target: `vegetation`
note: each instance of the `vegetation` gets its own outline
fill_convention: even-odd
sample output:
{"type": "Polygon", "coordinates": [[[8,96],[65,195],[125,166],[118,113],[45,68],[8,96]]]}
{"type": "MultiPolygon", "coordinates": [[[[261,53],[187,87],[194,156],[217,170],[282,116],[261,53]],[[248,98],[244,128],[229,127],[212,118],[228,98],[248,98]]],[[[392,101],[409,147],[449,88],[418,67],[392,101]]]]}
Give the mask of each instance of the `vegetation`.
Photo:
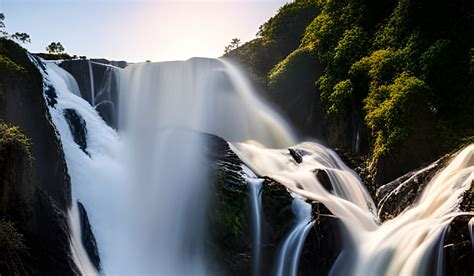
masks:
{"type": "Polygon", "coordinates": [[[228,46],[226,46],[224,50],[224,54],[228,54],[229,53],[233,50],[237,49],[240,45],[241,40],[237,38],[233,38],[228,46]]]}
{"type": "Polygon", "coordinates": [[[5,144],[14,145],[15,145],[25,150],[25,152],[29,153],[31,145],[29,138],[24,135],[22,131],[16,126],[12,126],[4,123],[0,121],[0,151],[5,144]]]}
{"type": "Polygon", "coordinates": [[[350,124],[346,118],[352,114],[360,114],[362,124],[369,134],[370,158],[376,162],[380,156],[397,153],[406,144],[409,137],[425,135],[413,124],[422,118],[434,118],[436,137],[445,152],[473,139],[474,132],[474,41],[473,6],[462,0],[447,1],[439,0],[379,0],[375,1],[349,0],[319,0],[307,1],[297,0],[282,7],[277,14],[261,27],[257,38],[228,53],[227,57],[235,58],[242,62],[270,92],[276,91],[287,83],[293,83],[290,89],[309,80],[314,81],[313,91],[321,96],[316,98],[322,104],[329,129],[336,122],[350,124]],[[322,66],[303,66],[312,60],[322,66]]]}
{"type": "Polygon", "coordinates": [[[2,219],[0,219],[0,270],[10,275],[24,275],[28,274],[28,270],[24,266],[24,256],[26,255],[27,249],[24,243],[24,238],[22,234],[18,232],[15,226],[12,222],[2,219]]]}
{"type": "Polygon", "coordinates": [[[0,13],[0,36],[3,37],[9,38],[13,40],[15,40],[22,43],[31,43],[31,39],[29,35],[27,33],[23,33],[17,32],[12,35],[9,35],[7,31],[6,33],[4,19],[5,21],[5,15],[2,13],[0,13]]]}
{"type": "Polygon", "coordinates": [[[51,42],[46,48],[47,53],[52,54],[63,54],[65,53],[65,49],[64,48],[60,42],[51,42]]]}

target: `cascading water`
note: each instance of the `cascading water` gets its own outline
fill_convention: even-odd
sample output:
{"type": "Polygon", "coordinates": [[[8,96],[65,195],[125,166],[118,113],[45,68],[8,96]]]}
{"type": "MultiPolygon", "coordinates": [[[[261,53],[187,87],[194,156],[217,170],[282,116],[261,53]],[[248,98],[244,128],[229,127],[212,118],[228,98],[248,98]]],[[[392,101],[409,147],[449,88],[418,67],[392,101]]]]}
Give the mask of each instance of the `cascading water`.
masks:
{"type": "MultiPolygon", "coordinates": [[[[70,75],[53,63],[44,63],[32,57],[43,74],[45,86],[54,87],[56,100],[49,108],[53,121],[60,135],[72,183],[74,203],[69,212],[73,258],[84,275],[97,274],[81,242],[81,232],[75,201],[80,200],[86,207],[99,246],[103,274],[163,273],[168,274],[211,274],[203,243],[206,231],[204,221],[209,166],[201,150],[207,141],[197,132],[209,132],[234,142],[255,140],[270,147],[286,147],[294,144],[294,139],[285,123],[269,108],[256,97],[250,85],[234,66],[223,61],[208,59],[193,59],[185,62],[149,63],[132,65],[118,73],[121,85],[118,113],[118,133],[106,124],[91,105],[80,97],[77,85],[70,75]],[[65,115],[73,112],[82,120],[87,146],[78,146],[72,128],[65,115]]],[[[468,189],[474,178],[474,145],[459,153],[449,166],[430,182],[417,204],[392,220],[379,224],[374,203],[355,173],[348,169],[335,153],[316,143],[303,143],[292,147],[301,157],[301,162],[296,162],[287,150],[272,150],[253,142],[249,143],[234,143],[230,146],[258,177],[267,176],[279,182],[297,195],[294,203],[296,223],[281,245],[276,266],[276,274],[296,274],[298,259],[305,236],[311,225],[311,209],[298,196],[321,202],[342,221],[348,234],[345,247],[332,269],[333,274],[371,275],[376,274],[427,274],[431,251],[438,249],[438,260],[442,258],[442,241],[447,225],[459,214],[456,210],[461,194],[468,189]],[[315,171],[325,171],[330,183],[322,183],[315,175],[315,171]]],[[[260,242],[260,209],[255,207],[254,256],[257,263],[254,267],[258,272],[260,242]]],[[[260,179],[254,177],[254,194],[257,200],[260,179]]],[[[468,225],[472,235],[472,219],[468,225]]],[[[442,266],[437,266],[436,271],[442,271],[442,266]]]]}
{"type": "MultiPolygon", "coordinates": [[[[206,141],[196,131],[213,133],[234,141],[254,139],[271,146],[288,146],[295,140],[285,123],[256,97],[251,87],[237,69],[225,62],[209,59],[193,59],[185,62],[134,64],[119,73],[120,87],[118,134],[108,126],[92,106],[80,98],[65,78],[66,72],[53,63],[47,63],[43,72],[44,80],[56,90],[57,104],[49,108],[61,138],[72,183],[74,200],[78,199],[86,206],[99,247],[103,272],[109,274],[163,273],[168,274],[210,274],[203,244],[205,237],[204,211],[207,207],[207,166],[202,149],[206,141]],[[74,134],[65,116],[66,110],[72,110],[82,120],[87,144],[85,149],[76,144],[74,134]]],[[[83,275],[95,269],[86,260],[85,250],[75,250],[79,237],[73,236],[71,247],[82,256],[73,255],[83,275]]],[[[77,230],[76,210],[71,210],[70,220],[74,225],[73,229],[77,230]]],[[[78,235],[76,230],[71,235],[78,235]]]]}
{"type": "Polygon", "coordinates": [[[92,67],[92,65],[91,61],[87,61],[88,65],[89,76],[90,80],[90,86],[91,96],[90,94],[91,100],[91,105],[94,106],[95,106],[95,88],[94,75],[92,67]]]}
{"type": "Polygon", "coordinates": [[[252,230],[252,251],[253,257],[252,268],[253,266],[252,275],[260,275],[261,248],[262,244],[261,245],[262,226],[261,228],[262,220],[262,212],[261,193],[262,185],[265,179],[258,178],[247,166],[243,165],[243,171],[247,180],[249,191],[249,195],[251,208],[252,212],[251,217],[253,229],[252,230]]]}
{"type": "MultiPolygon", "coordinates": [[[[462,213],[456,211],[462,194],[469,189],[474,179],[474,144],[468,147],[458,154],[452,162],[428,184],[417,204],[395,218],[380,225],[378,224],[373,203],[359,179],[350,173],[337,157],[328,150],[317,144],[305,143],[296,146],[303,154],[303,160],[301,164],[294,163],[285,150],[272,150],[247,144],[235,144],[234,148],[239,157],[260,176],[268,176],[285,185],[288,189],[309,199],[321,202],[344,224],[348,234],[346,245],[332,269],[331,274],[338,275],[426,275],[430,272],[430,257],[438,241],[443,238],[443,233],[453,218],[462,213]],[[333,191],[331,192],[320,183],[314,174],[315,170],[324,169],[329,175],[333,191]]],[[[438,250],[438,262],[440,262],[442,252],[438,250]]],[[[442,267],[438,267],[437,271],[442,271],[442,267]]]]}
{"type": "Polygon", "coordinates": [[[300,254],[306,237],[313,224],[311,210],[312,212],[312,206],[304,201],[304,199],[297,195],[293,194],[294,199],[292,205],[292,210],[295,216],[295,224],[283,241],[276,260],[275,267],[275,275],[280,276],[289,275],[296,276],[297,272],[300,254]]]}

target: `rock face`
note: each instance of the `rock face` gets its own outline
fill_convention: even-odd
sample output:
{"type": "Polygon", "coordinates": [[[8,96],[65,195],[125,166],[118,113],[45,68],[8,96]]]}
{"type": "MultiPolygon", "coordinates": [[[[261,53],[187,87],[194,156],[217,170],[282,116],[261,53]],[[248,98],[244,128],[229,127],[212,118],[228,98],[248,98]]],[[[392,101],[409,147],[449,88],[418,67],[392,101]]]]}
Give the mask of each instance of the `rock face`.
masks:
{"type": "MultiPolygon", "coordinates": [[[[231,275],[248,275],[252,273],[252,226],[248,187],[242,169],[242,162],[229,147],[226,141],[211,135],[209,150],[211,159],[215,160],[215,176],[213,193],[214,201],[210,207],[209,220],[210,238],[208,242],[212,258],[220,264],[219,271],[231,275]]],[[[262,211],[262,233],[260,275],[269,275],[274,273],[274,264],[281,243],[293,225],[292,203],[293,199],[286,188],[282,185],[269,178],[265,178],[261,189],[262,211]]],[[[340,250],[339,226],[337,221],[322,204],[313,203],[313,218],[316,222],[307,236],[300,260],[298,275],[312,275],[316,273],[325,274],[329,271],[340,250]]],[[[324,179],[324,172],[320,172],[320,177],[324,179]]]]}
{"type": "Polygon", "coordinates": [[[377,190],[376,197],[378,204],[378,212],[379,218],[383,221],[399,215],[403,211],[413,205],[426,186],[430,181],[439,171],[445,167],[450,159],[451,155],[446,155],[423,169],[410,172],[389,183],[382,186],[377,190]]]}
{"type": "Polygon", "coordinates": [[[70,129],[73,136],[73,138],[76,144],[78,144],[80,148],[84,153],[88,154],[87,149],[87,132],[86,123],[82,117],[73,109],[65,109],[64,112],[64,117],[65,117],[70,129]]]}
{"type": "MultiPolygon", "coordinates": [[[[448,154],[439,159],[426,167],[419,170],[410,172],[383,186],[378,189],[376,195],[378,202],[379,217],[381,221],[387,220],[398,215],[416,202],[427,185],[437,174],[449,164],[454,154],[448,154]]],[[[474,272],[474,265],[472,261],[474,258],[474,254],[467,225],[472,216],[460,216],[454,219],[449,226],[444,240],[445,272],[451,275],[472,275],[474,272]]],[[[474,182],[471,185],[471,191],[467,191],[460,205],[461,211],[474,211],[473,193],[474,182]]]]}
{"type": "Polygon", "coordinates": [[[95,237],[92,231],[92,228],[89,221],[86,210],[84,206],[81,202],[77,202],[78,205],[80,220],[82,238],[82,242],[90,259],[92,263],[98,271],[101,271],[100,260],[97,244],[95,237]]]}
{"type": "MultiPolygon", "coordinates": [[[[46,275],[67,275],[76,274],[77,270],[70,257],[69,238],[69,233],[66,215],[71,202],[71,188],[61,144],[57,137],[48,112],[43,95],[42,77],[36,68],[29,60],[24,49],[10,41],[2,39],[3,48],[1,52],[24,69],[17,72],[8,70],[0,72],[0,118],[6,123],[18,126],[30,140],[32,147],[28,150],[3,142],[0,151],[1,160],[0,179],[0,217],[4,217],[16,223],[19,230],[25,237],[25,243],[31,256],[26,262],[30,273],[46,275]]],[[[54,105],[54,91],[50,91],[46,98],[54,105]]]]}
{"type": "Polygon", "coordinates": [[[99,114],[110,127],[117,128],[116,108],[118,107],[118,81],[119,83],[117,72],[126,66],[126,62],[111,62],[104,59],[96,59],[94,60],[66,60],[61,62],[60,66],[71,74],[77,81],[82,97],[95,107],[99,114]]]}

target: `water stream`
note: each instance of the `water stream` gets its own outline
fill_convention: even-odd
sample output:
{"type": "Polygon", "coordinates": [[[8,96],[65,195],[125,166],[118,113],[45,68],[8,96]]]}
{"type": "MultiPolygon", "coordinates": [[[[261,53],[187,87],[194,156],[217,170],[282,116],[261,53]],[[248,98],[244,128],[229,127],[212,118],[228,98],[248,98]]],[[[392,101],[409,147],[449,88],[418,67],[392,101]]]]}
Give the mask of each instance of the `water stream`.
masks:
{"type": "MultiPolygon", "coordinates": [[[[43,63],[33,58],[42,73],[46,85],[55,88],[57,103],[49,109],[63,146],[69,173],[71,177],[74,203],[69,213],[72,252],[82,275],[97,274],[80,240],[80,227],[75,201],[79,200],[86,206],[98,245],[104,274],[163,274],[172,275],[195,274],[205,275],[214,274],[204,243],[207,231],[205,221],[209,183],[210,167],[203,151],[207,142],[201,132],[218,135],[231,143],[231,148],[248,167],[247,178],[252,204],[254,274],[259,274],[261,253],[261,204],[259,200],[263,176],[270,177],[285,186],[294,196],[293,207],[295,222],[280,246],[275,265],[275,275],[296,275],[301,250],[306,236],[311,227],[311,205],[304,200],[322,202],[345,226],[347,233],[344,249],[331,271],[333,275],[428,274],[431,253],[438,248],[438,264],[442,258],[442,240],[449,224],[459,213],[457,209],[461,195],[469,188],[474,178],[474,144],[460,152],[452,162],[428,184],[418,203],[398,216],[381,224],[378,219],[376,207],[365,187],[356,174],[346,166],[332,150],[316,143],[301,143],[292,147],[303,159],[297,163],[287,151],[297,141],[290,128],[278,114],[259,97],[247,79],[236,66],[221,60],[196,58],[186,61],[134,64],[122,70],[113,70],[120,81],[119,105],[115,107],[117,115],[117,130],[110,128],[88,102],[81,98],[77,85],[69,74],[52,62],[43,63]],[[86,135],[87,147],[84,151],[74,140],[74,135],[64,114],[66,110],[73,110],[82,120],[86,135]],[[319,170],[327,175],[330,183],[323,183],[315,175],[319,170]]],[[[472,236],[472,219],[468,226],[472,236]]],[[[436,271],[443,271],[441,263],[436,271]]]]}

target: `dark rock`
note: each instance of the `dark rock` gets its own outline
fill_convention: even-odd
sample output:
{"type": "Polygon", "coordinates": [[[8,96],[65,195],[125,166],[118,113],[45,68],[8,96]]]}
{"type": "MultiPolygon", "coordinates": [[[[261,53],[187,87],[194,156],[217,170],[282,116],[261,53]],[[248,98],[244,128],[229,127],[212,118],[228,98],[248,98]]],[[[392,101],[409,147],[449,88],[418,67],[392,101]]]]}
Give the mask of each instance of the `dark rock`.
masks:
{"type": "Polygon", "coordinates": [[[303,160],[301,154],[295,150],[291,148],[288,148],[289,152],[292,157],[298,164],[302,163],[303,160]]]}
{"type": "Polygon", "coordinates": [[[382,186],[377,190],[376,197],[378,201],[378,213],[379,217],[382,221],[389,219],[398,215],[406,209],[413,205],[421,194],[425,187],[436,174],[447,165],[451,157],[450,155],[447,155],[430,165],[420,170],[410,172],[387,184],[382,186]]]}
{"type": "Polygon", "coordinates": [[[68,122],[69,128],[72,134],[74,142],[78,145],[83,152],[90,156],[88,152],[87,151],[87,129],[85,120],[73,109],[66,109],[62,112],[64,112],[64,116],[67,122],[68,122]]]}
{"type": "Polygon", "coordinates": [[[340,230],[341,226],[339,219],[332,215],[330,211],[322,204],[318,202],[312,203],[313,211],[313,217],[314,223],[307,237],[301,254],[299,268],[299,275],[328,275],[329,272],[342,249],[342,245],[343,237],[340,230]]]}
{"type": "MultiPolygon", "coordinates": [[[[117,128],[116,109],[118,105],[118,81],[117,74],[120,68],[113,65],[114,62],[110,62],[106,60],[99,59],[93,60],[84,60],[66,60],[60,63],[60,66],[71,74],[75,79],[79,87],[82,97],[92,105],[95,107],[99,114],[110,127],[117,128]]],[[[122,62],[118,62],[117,65],[123,66],[122,62]]]]}
{"type": "Polygon", "coordinates": [[[90,260],[97,270],[97,271],[101,271],[100,263],[100,259],[98,251],[97,243],[90,224],[88,217],[87,212],[84,206],[81,202],[77,202],[79,212],[81,228],[82,242],[85,248],[90,260]]]}
{"type": "MultiPolygon", "coordinates": [[[[447,166],[456,153],[446,155],[428,166],[417,171],[412,171],[385,185],[379,188],[377,192],[379,216],[382,221],[395,217],[415,203],[431,180],[442,170],[447,166]]],[[[473,275],[474,267],[472,262],[474,254],[467,225],[472,216],[463,215],[456,218],[452,221],[448,228],[444,241],[439,241],[444,243],[444,272],[450,275],[473,275]]],[[[467,190],[460,205],[461,211],[472,212],[473,208],[474,190],[471,185],[471,190],[467,190]]],[[[435,260],[436,256],[434,255],[430,257],[435,260]]]]}
{"type": "MultiPolygon", "coordinates": [[[[2,53],[25,69],[21,72],[1,72],[0,77],[0,84],[2,97],[0,97],[0,116],[4,122],[18,126],[31,141],[31,148],[26,151],[14,145],[6,145],[0,146],[0,199],[0,216],[15,222],[18,229],[24,236],[30,258],[25,262],[32,274],[49,275],[70,275],[77,274],[77,269],[72,261],[69,243],[69,233],[66,215],[71,202],[70,181],[61,144],[58,138],[45,102],[42,77],[37,68],[30,61],[24,49],[13,42],[5,39],[0,39],[2,53]]],[[[54,99],[53,93],[45,97],[54,99]]]]}
{"type": "Polygon", "coordinates": [[[329,177],[326,171],[322,169],[316,169],[314,172],[316,177],[319,182],[328,192],[332,192],[333,190],[333,188],[329,177]]]}
{"type": "Polygon", "coordinates": [[[262,244],[262,275],[269,275],[275,272],[273,270],[275,260],[277,257],[279,247],[288,232],[292,228],[294,221],[294,216],[292,210],[292,205],[293,199],[286,188],[286,187],[270,178],[266,177],[262,187],[262,208],[264,216],[263,215],[262,244]]]}
{"type": "Polygon", "coordinates": [[[53,86],[47,85],[45,90],[44,92],[46,96],[47,104],[52,107],[56,107],[55,106],[57,102],[57,96],[55,90],[53,86]]]}

